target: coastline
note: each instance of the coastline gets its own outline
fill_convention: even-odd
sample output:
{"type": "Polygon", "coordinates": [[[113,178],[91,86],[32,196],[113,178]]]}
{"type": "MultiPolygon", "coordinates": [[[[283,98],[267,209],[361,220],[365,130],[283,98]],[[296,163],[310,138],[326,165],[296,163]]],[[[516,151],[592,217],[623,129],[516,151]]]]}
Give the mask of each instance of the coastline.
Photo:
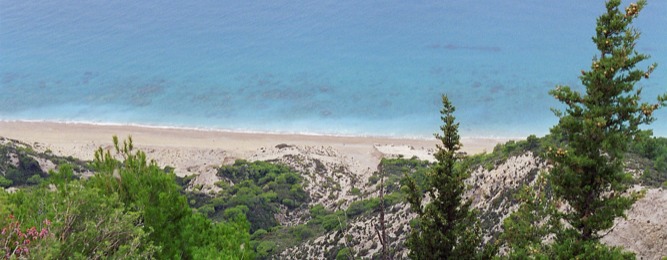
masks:
{"type": "MultiPolygon", "coordinates": [[[[384,137],[358,136],[338,136],[324,135],[236,132],[232,131],[125,125],[19,121],[0,121],[0,137],[19,140],[31,145],[38,151],[49,150],[57,155],[73,157],[91,161],[97,148],[112,149],[112,136],[116,135],[121,141],[131,135],[135,146],[146,152],[148,157],[155,160],[159,165],[176,167],[176,174],[180,176],[210,172],[218,165],[232,163],[236,159],[259,160],[268,160],[281,157],[287,152],[278,145],[294,146],[301,154],[316,149],[332,151],[330,160],[339,160],[359,171],[374,171],[381,158],[402,155],[408,158],[415,156],[424,160],[432,160],[432,154],[435,149],[436,140],[384,137]]],[[[486,151],[491,152],[496,144],[507,142],[510,138],[473,138],[461,137],[463,151],[469,154],[476,154],[486,151]]]]}

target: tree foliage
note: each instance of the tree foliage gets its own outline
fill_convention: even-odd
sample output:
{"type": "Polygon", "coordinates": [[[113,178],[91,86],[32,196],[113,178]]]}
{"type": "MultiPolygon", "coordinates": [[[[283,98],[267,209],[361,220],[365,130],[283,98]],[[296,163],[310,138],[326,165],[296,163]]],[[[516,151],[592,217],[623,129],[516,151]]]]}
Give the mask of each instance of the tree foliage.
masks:
{"type": "Polygon", "coordinates": [[[512,259],[527,259],[531,258],[542,259],[549,259],[550,249],[548,245],[542,242],[558,231],[561,226],[558,218],[550,217],[557,213],[557,207],[553,201],[552,192],[547,182],[547,179],[544,174],[540,174],[537,178],[533,186],[524,186],[516,196],[520,203],[519,208],[508,217],[504,219],[502,224],[504,232],[500,236],[500,240],[507,248],[508,257],[512,259]]]}
{"type": "Polygon", "coordinates": [[[266,162],[250,162],[243,160],[238,160],[232,165],[222,166],[218,171],[218,175],[230,181],[233,185],[222,184],[223,188],[219,199],[213,201],[215,212],[221,211],[241,205],[247,207],[246,216],[251,225],[251,232],[261,229],[267,229],[279,225],[274,215],[279,212],[280,207],[284,206],[289,210],[295,210],[308,202],[310,198],[303,188],[303,178],[296,172],[285,165],[266,162]]]}
{"type": "Polygon", "coordinates": [[[125,212],[123,205],[117,195],[107,196],[97,189],[85,187],[81,181],[72,179],[72,168],[67,165],[62,165],[58,172],[51,172],[52,189],[45,185],[38,187],[29,187],[7,195],[8,204],[12,213],[10,217],[15,219],[16,226],[20,225],[41,231],[39,238],[35,237],[25,244],[30,257],[36,259],[93,259],[106,258],[113,259],[146,258],[152,256],[157,249],[151,242],[142,228],[137,225],[140,215],[135,212],[125,212]]]}
{"type": "Polygon", "coordinates": [[[114,136],[115,154],[99,149],[92,164],[98,173],[87,180],[77,180],[71,166],[61,164],[58,171],[49,173],[48,183],[43,183],[38,186],[26,187],[10,194],[0,190],[0,226],[3,230],[0,236],[1,247],[0,252],[7,258],[13,257],[39,259],[230,259],[253,258],[253,251],[249,243],[249,225],[243,213],[230,212],[228,221],[215,223],[190,208],[176,183],[174,174],[163,172],[153,161],[149,162],[142,151],[134,151],[131,139],[120,145],[114,136]]]}
{"type": "Polygon", "coordinates": [[[100,190],[105,194],[118,196],[125,206],[126,212],[137,212],[140,216],[140,221],[150,240],[161,249],[156,256],[161,259],[193,259],[206,256],[215,256],[219,258],[236,258],[251,257],[252,251],[249,247],[249,225],[244,217],[237,217],[228,222],[213,223],[208,219],[198,213],[194,213],[187,203],[186,197],[182,195],[173,173],[166,173],[158,167],[154,160],[149,162],[146,158],[146,154],[141,151],[134,151],[131,137],[121,145],[114,136],[115,156],[100,148],[95,154],[94,166],[98,173],[87,181],[88,186],[100,190]]]}
{"type": "Polygon", "coordinates": [[[416,224],[408,238],[407,245],[410,249],[410,257],[414,259],[472,259],[483,258],[481,228],[477,220],[475,211],[470,208],[471,201],[463,198],[466,187],[464,181],[469,175],[467,168],[456,162],[460,159],[458,152],[461,146],[458,130],[459,123],[455,123],[454,112],[455,108],[450,102],[447,96],[442,95],[442,103],[441,118],[444,124],[441,128],[442,134],[434,134],[441,143],[437,147],[436,157],[437,163],[427,177],[426,186],[426,192],[431,201],[423,207],[424,194],[415,181],[406,172],[408,199],[413,211],[417,213],[416,224]]]}
{"type": "MultiPolygon", "coordinates": [[[[551,133],[562,141],[547,153],[553,167],[548,176],[556,201],[564,202],[566,206],[560,211],[550,211],[549,216],[567,223],[554,232],[555,240],[549,251],[549,258],[577,258],[632,257],[618,250],[598,243],[605,231],[611,228],[615,219],[623,216],[637,199],[640,194],[627,192],[633,177],[624,171],[624,157],[633,139],[639,136],[640,126],[655,121],[651,114],[666,103],[667,95],[660,96],[655,104],[641,103],[641,89],[634,86],[643,78],[648,78],[657,65],[652,63],[646,70],[638,69],[638,64],[649,57],[635,51],[635,43],[641,34],[630,25],[647,3],[643,0],[630,4],[623,12],[619,7],[621,0],[609,0],[606,4],[606,12],[597,19],[596,35],[592,38],[601,55],[594,58],[590,70],[582,70],[581,82],[585,87],[585,93],[576,92],[567,86],[559,86],[549,93],[566,105],[565,111],[554,111],[560,120],[551,133]]],[[[520,227],[519,230],[529,230],[528,226],[506,225],[506,227],[520,227]]],[[[534,220],[522,218],[530,224],[534,220]]]]}

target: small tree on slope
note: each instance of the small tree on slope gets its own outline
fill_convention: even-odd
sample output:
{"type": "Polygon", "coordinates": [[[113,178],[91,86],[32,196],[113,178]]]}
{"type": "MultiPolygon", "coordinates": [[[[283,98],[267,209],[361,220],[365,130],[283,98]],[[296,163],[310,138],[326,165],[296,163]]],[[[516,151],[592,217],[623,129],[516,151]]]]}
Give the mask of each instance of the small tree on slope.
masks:
{"type": "Polygon", "coordinates": [[[412,233],[408,237],[407,244],[412,259],[473,259],[482,257],[481,247],[482,243],[481,229],[474,211],[470,209],[471,201],[462,199],[465,189],[464,181],[469,175],[467,168],[457,163],[459,159],[457,153],[461,146],[458,130],[458,126],[453,115],[455,108],[449,101],[447,96],[442,95],[443,107],[441,111],[441,118],[444,124],[441,128],[443,135],[435,134],[436,138],[440,140],[441,144],[437,146],[437,151],[435,155],[437,161],[431,173],[427,176],[428,180],[425,189],[431,199],[430,203],[422,207],[422,201],[424,197],[422,190],[406,172],[408,200],[412,208],[418,215],[414,222],[412,233]]]}
{"type": "Polygon", "coordinates": [[[601,55],[594,58],[590,70],[582,72],[581,80],[586,89],[585,95],[564,86],[559,86],[549,93],[567,106],[564,112],[554,111],[560,119],[559,124],[552,128],[552,134],[560,137],[563,142],[561,147],[550,151],[549,158],[554,165],[550,173],[550,179],[556,199],[569,203],[569,209],[557,216],[571,225],[556,237],[555,251],[568,252],[577,255],[585,254],[590,248],[591,243],[596,244],[602,236],[601,231],[611,229],[615,218],[623,216],[639,196],[626,194],[632,175],[624,171],[623,158],[631,141],[639,132],[639,126],[654,121],[652,114],[656,109],[666,105],[667,95],[660,96],[656,104],[640,103],[641,88],[635,90],[635,84],[642,78],[648,78],[657,65],[651,65],[645,70],[635,68],[639,63],[647,59],[648,55],[640,54],[634,50],[635,44],[640,35],[638,31],[629,26],[646,4],[644,0],[629,5],[624,11],[619,9],[620,0],[609,0],[606,4],[606,12],[597,19],[596,35],[592,38],[601,55]]]}

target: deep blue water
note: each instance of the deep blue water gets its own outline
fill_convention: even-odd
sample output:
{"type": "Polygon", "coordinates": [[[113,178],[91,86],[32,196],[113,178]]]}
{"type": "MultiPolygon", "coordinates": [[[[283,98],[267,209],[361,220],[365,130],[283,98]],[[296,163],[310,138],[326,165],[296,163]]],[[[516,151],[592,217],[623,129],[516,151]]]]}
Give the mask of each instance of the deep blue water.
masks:
{"type": "MultiPolygon", "coordinates": [[[[415,137],[427,137],[439,128],[440,93],[448,94],[456,106],[462,133],[468,136],[525,136],[532,133],[543,135],[558,121],[549,108],[560,106],[547,92],[560,83],[580,88],[579,71],[588,68],[596,51],[591,41],[597,16],[603,12],[603,1],[490,1],[154,1],[30,1],[0,0],[0,120],[31,120],[76,121],[256,131],[415,137]]],[[[636,48],[653,56],[650,61],[660,63],[650,79],[642,81],[645,96],[652,98],[667,90],[667,1],[652,0],[634,25],[644,33],[636,48]]],[[[667,136],[667,111],[656,113],[658,121],[652,125],[658,135],[667,136]]]]}

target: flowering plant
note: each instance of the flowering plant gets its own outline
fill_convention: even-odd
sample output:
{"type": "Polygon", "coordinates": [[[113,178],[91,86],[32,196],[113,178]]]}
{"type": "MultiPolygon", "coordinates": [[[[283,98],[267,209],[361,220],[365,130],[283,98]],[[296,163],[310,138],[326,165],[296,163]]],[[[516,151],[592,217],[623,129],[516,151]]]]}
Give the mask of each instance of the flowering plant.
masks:
{"type": "Polygon", "coordinates": [[[13,256],[19,258],[29,257],[31,245],[34,245],[36,241],[46,238],[50,233],[49,228],[51,224],[50,220],[46,219],[42,222],[44,225],[39,231],[37,227],[30,227],[24,230],[21,228],[21,224],[13,215],[9,215],[9,224],[0,230],[0,256],[3,259],[9,259],[13,256]]]}

